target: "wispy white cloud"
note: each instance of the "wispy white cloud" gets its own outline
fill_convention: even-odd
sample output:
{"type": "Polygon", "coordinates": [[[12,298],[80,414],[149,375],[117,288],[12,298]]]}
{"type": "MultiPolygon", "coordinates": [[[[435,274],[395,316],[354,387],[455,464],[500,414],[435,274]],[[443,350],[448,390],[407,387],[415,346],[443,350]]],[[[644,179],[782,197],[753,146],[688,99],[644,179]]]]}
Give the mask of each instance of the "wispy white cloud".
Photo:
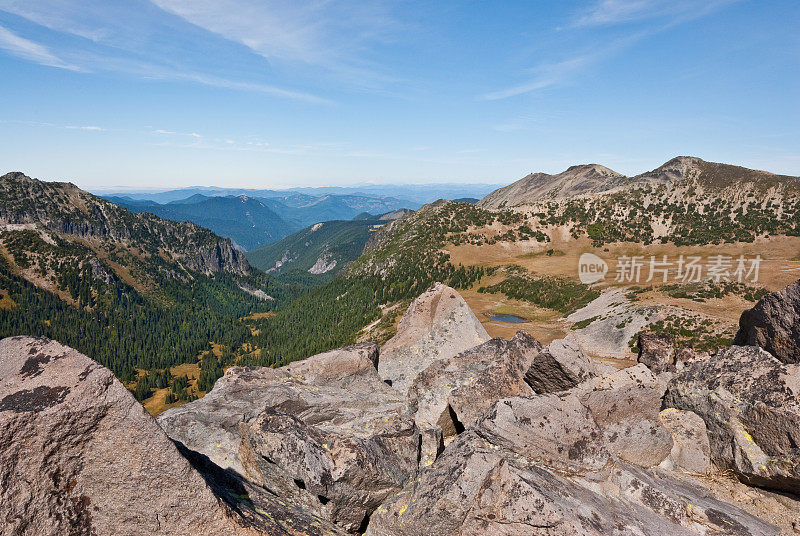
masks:
{"type": "Polygon", "coordinates": [[[107,129],[97,126],[92,125],[82,126],[68,125],[64,127],[67,129],[77,130],[92,131],[104,131],[107,129]]]}
{"type": "Polygon", "coordinates": [[[667,19],[674,24],[698,18],[706,15],[738,0],[599,0],[586,10],[579,14],[577,18],[570,26],[575,27],[608,26],[657,19],[667,19]]]}
{"type": "Polygon", "coordinates": [[[369,53],[373,46],[383,43],[399,28],[399,24],[391,14],[391,3],[386,0],[372,0],[368,2],[353,0],[313,0],[302,2],[294,0],[150,0],[162,9],[229,40],[243,45],[275,64],[287,65],[296,67],[300,64],[322,68],[339,74],[380,77],[378,65],[369,60],[369,53]]]}
{"type": "Polygon", "coordinates": [[[24,38],[16,34],[4,27],[0,25],[0,48],[14,56],[46,66],[76,71],[82,70],[78,66],[70,64],[64,61],[51,52],[46,46],[24,38]]]}
{"type": "MultiPolygon", "coordinates": [[[[566,59],[555,63],[544,63],[529,70],[535,75],[525,82],[485,94],[481,97],[486,100],[498,100],[523,95],[566,83],[642,40],[676,25],[688,22],[705,16],[739,0],[596,0],[590,7],[582,12],[567,27],[555,28],[559,31],[569,30],[585,32],[591,27],[609,26],[636,22],[643,23],[636,32],[627,31],[619,38],[604,42],[587,51],[579,51],[566,59]]],[[[507,131],[517,129],[515,125],[505,125],[507,131]]]]}
{"type": "Polygon", "coordinates": [[[196,73],[184,73],[172,71],[159,71],[159,73],[154,71],[149,77],[156,78],[180,79],[198,83],[209,86],[230,89],[262,93],[278,97],[294,100],[302,101],[313,104],[332,104],[331,100],[305,92],[286,89],[267,84],[231,80],[226,78],[196,73]]]}
{"type": "MultiPolygon", "coordinates": [[[[88,10],[85,4],[76,0],[0,0],[0,9],[70,38],[57,40],[58,46],[52,45],[54,52],[44,45],[23,39],[0,26],[0,47],[22,58],[45,65],[83,71],[113,72],[154,80],[180,80],[212,87],[260,93],[280,98],[316,104],[330,104],[330,100],[305,92],[264,82],[270,72],[267,62],[243,48],[256,42],[255,26],[240,39],[203,27],[180,15],[180,4],[167,14],[157,3],[170,7],[167,2],[143,0],[123,3],[101,3],[88,10]],[[231,64],[248,66],[230,70],[231,64]]],[[[236,0],[226,0],[230,14],[247,13],[248,0],[242,0],[241,9],[236,0]]],[[[276,28],[262,27],[264,34],[274,33],[276,28]]],[[[208,3],[205,11],[212,11],[213,3],[208,3]]],[[[304,49],[311,51],[315,47],[309,43],[304,49]]],[[[325,43],[318,42],[319,50],[324,50],[325,43]]],[[[204,1],[198,1],[194,7],[199,9],[204,1]]],[[[235,15],[230,27],[236,28],[235,15]]],[[[279,19],[278,26],[286,22],[279,19]]]]}
{"type": "Polygon", "coordinates": [[[533,69],[538,73],[535,77],[521,84],[504,89],[488,93],[482,97],[486,100],[498,100],[520,95],[547,88],[563,82],[570,76],[584,68],[592,62],[595,58],[596,54],[579,56],[553,64],[545,64],[533,69]]]}

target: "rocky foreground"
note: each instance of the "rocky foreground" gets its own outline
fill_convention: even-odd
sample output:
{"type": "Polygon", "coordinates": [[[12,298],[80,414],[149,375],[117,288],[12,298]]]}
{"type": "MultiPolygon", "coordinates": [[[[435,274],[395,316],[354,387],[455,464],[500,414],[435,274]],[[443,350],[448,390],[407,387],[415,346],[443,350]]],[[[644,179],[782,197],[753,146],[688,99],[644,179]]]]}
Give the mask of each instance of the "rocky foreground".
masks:
{"type": "Polygon", "coordinates": [[[324,353],[280,368],[231,367],[204,398],[166,412],[155,422],[106,368],[56,342],[22,337],[0,340],[0,534],[229,534],[312,535],[358,533],[376,536],[481,535],[800,535],[800,426],[799,283],[767,297],[743,315],[737,345],[712,356],[674,347],[669,339],[643,336],[638,365],[620,371],[594,364],[572,337],[544,346],[522,331],[510,340],[491,339],[455,290],[437,284],[411,304],[394,338],[383,347],[365,343],[324,353]]]}

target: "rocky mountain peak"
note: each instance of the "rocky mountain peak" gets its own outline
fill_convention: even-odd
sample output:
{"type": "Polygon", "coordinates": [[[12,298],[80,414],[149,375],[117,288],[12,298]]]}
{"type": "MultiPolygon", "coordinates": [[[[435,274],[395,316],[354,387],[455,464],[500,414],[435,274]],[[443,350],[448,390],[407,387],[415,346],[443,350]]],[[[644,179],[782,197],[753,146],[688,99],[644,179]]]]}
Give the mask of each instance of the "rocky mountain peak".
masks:
{"type": "Polygon", "coordinates": [[[618,193],[621,188],[642,190],[663,185],[671,187],[691,181],[705,189],[717,191],[733,188],[731,194],[741,193],[741,187],[750,190],[763,191],[770,188],[781,190],[790,189],[796,193],[800,190],[800,178],[779,175],[732,165],[710,162],[691,156],[678,156],[650,171],[629,178],[601,165],[593,164],[576,165],[559,174],[533,173],[516,182],[492,192],[477,204],[483,208],[497,209],[528,206],[550,201],[569,202],[577,196],[590,196],[618,193]]]}
{"type": "Polygon", "coordinates": [[[609,177],[623,177],[623,175],[612,170],[604,166],[597,164],[583,164],[579,165],[574,165],[569,167],[558,176],[563,176],[571,173],[574,176],[584,176],[592,174],[596,174],[609,177]]]}

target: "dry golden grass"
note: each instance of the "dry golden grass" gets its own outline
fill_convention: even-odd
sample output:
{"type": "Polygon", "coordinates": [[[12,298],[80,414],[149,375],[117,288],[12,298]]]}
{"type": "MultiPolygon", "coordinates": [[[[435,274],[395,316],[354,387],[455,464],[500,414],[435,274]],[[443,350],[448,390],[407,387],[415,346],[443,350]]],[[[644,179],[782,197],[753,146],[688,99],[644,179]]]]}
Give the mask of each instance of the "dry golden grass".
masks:
{"type": "MultiPolygon", "coordinates": [[[[166,397],[170,391],[169,387],[162,389],[156,389],[151,397],[143,401],[143,405],[150,414],[156,417],[168,409],[181,406],[187,401],[178,401],[170,404],[166,404],[166,397]]],[[[171,368],[170,370],[173,376],[188,376],[189,391],[200,399],[206,392],[198,391],[196,385],[201,371],[199,363],[184,363],[171,368]]],[[[138,376],[141,376],[144,372],[137,369],[138,376]]]]}
{"type": "MultiPolygon", "coordinates": [[[[554,233],[554,240],[543,245],[528,241],[477,246],[471,245],[448,246],[443,249],[450,253],[453,264],[476,265],[487,267],[499,267],[511,264],[523,266],[532,273],[549,276],[563,276],[577,279],[578,259],[583,252],[591,252],[606,260],[610,267],[605,281],[599,283],[600,289],[613,286],[634,287],[655,287],[650,291],[637,295],[638,301],[643,304],[671,305],[715,319],[735,330],[742,311],[754,305],[739,296],[731,295],[699,302],[688,299],[674,298],[659,290],[664,283],[660,281],[645,282],[649,269],[645,266],[639,283],[618,283],[614,281],[617,257],[638,255],[648,259],[652,254],[658,258],[665,255],[673,262],[681,255],[703,257],[703,262],[712,255],[725,255],[735,258],[743,254],[749,260],[760,254],[762,260],[757,285],[771,291],[779,290],[800,278],[800,237],[772,237],[754,242],[703,246],[675,246],[670,244],[645,246],[629,243],[609,244],[602,248],[594,248],[588,238],[574,239],[561,233],[554,233]],[[548,249],[554,249],[558,254],[547,256],[548,249]]],[[[562,319],[560,313],[508,298],[501,294],[478,294],[477,288],[494,284],[506,277],[501,271],[476,283],[471,289],[460,291],[490,335],[509,339],[519,328],[530,333],[545,343],[564,336],[569,330],[569,324],[562,319]],[[492,321],[489,315],[498,312],[505,312],[526,318],[528,322],[516,324],[492,321]]],[[[674,270],[669,276],[666,284],[674,284],[674,270]]],[[[618,367],[620,363],[610,362],[608,364],[618,367]]]]}
{"type": "Polygon", "coordinates": [[[0,309],[9,310],[13,308],[17,305],[10,297],[7,290],[0,289],[0,309]]]}
{"type": "Polygon", "coordinates": [[[243,320],[257,320],[271,317],[275,315],[275,313],[271,311],[266,312],[259,312],[253,313],[243,318],[243,320]]]}

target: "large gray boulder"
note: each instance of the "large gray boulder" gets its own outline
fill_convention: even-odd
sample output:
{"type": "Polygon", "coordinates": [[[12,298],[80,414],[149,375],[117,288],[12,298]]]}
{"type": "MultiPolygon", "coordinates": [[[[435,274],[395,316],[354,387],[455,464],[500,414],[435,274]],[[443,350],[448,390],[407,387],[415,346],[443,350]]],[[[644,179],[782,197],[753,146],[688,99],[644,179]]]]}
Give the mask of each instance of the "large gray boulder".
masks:
{"type": "Polygon", "coordinates": [[[534,358],[525,374],[525,379],[536,393],[553,393],[567,390],[597,375],[597,369],[584,352],[575,336],[571,334],[564,339],[558,339],[553,341],[534,358]]]}
{"type": "Polygon", "coordinates": [[[462,297],[453,288],[437,283],[411,303],[398,325],[397,334],[382,347],[378,367],[381,378],[391,385],[402,394],[406,394],[416,375],[437,360],[450,358],[473,347],[488,341],[490,337],[462,297]]]}
{"type": "Polygon", "coordinates": [[[702,418],[693,412],[680,410],[673,408],[666,408],[660,414],[661,423],[669,432],[672,436],[673,442],[673,447],[668,457],[661,463],[661,467],[672,470],[681,470],[693,473],[702,474],[708,472],[710,468],[710,446],[706,427],[702,418]]]}
{"type": "Polygon", "coordinates": [[[602,430],[614,455],[627,462],[644,467],[651,467],[660,464],[669,454],[673,446],[672,436],[662,425],[659,415],[661,400],[665,390],[664,384],[642,363],[603,377],[593,378],[581,384],[572,391],[589,410],[602,430]]]}
{"type": "Polygon", "coordinates": [[[676,361],[676,354],[674,340],[673,336],[668,333],[640,333],[638,337],[638,353],[637,362],[645,365],[657,374],[674,369],[674,365],[676,361]]]}
{"type": "Polygon", "coordinates": [[[707,426],[712,460],[719,468],[732,470],[744,481],[753,485],[796,493],[800,488],[800,378],[800,365],[783,363],[762,349],[754,346],[732,346],[709,359],[692,362],[670,382],[664,401],[665,406],[693,412],[700,416],[707,426]]]}
{"type": "MultiPolygon", "coordinates": [[[[213,493],[214,479],[195,470],[127,389],[108,370],[73,349],[45,339],[14,337],[0,340],[0,533],[11,535],[86,535],[263,534],[280,535],[323,534],[335,528],[300,511],[261,497],[231,503],[232,494],[224,500],[213,493]]],[[[246,487],[238,487],[246,495],[246,487]]]]}
{"type": "MultiPolygon", "coordinates": [[[[449,358],[439,359],[417,375],[408,392],[409,404],[417,425],[422,430],[440,428],[445,443],[462,429],[473,424],[497,399],[517,395],[530,395],[534,393],[524,380],[525,372],[535,357],[541,352],[542,346],[537,340],[521,331],[510,341],[496,338],[449,358]]],[[[428,446],[426,453],[428,462],[433,454],[428,446]]]]}
{"type": "Polygon", "coordinates": [[[365,533],[369,536],[426,536],[621,535],[696,535],[701,534],[778,535],[778,529],[728,504],[715,500],[702,488],[679,480],[657,469],[647,471],[614,458],[603,435],[591,414],[574,395],[515,397],[498,401],[474,427],[459,435],[433,464],[375,511],[365,533]]]}
{"type": "Polygon", "coordinates": [[[534,461],[537,465],[566,474],[583,474],[591,472],[600,472],[613,462],[607,440],[589,410],[573,395],[558,396],[550,394],[537,396],[507,398],[493,405],[475,427],[475,431],[494,445],[534,461]]]}
{"type": "Polygon", "coordinates": [[[340,423],[357,429],[362,422],[375,422],[374,411],[392,412],[405,407],[404,400],[395,392],[381,385],[374,370],[379,348],[374,343],[365,343],[322,353],[277,369],[253,367],[232,367],[216,382],[212,391],[199,400],[166,411],[158,417],[158,422],[170,437],[194,451],[205,455],[215,464],[224,469],[230,468],[243,476],[247,476],[241,461],[239,423],[252,423],[265,409],[272,408],[288,413],[304,412],[307,417],[331,424],[340,423]],[[352,382],[362,393],[345,387],[352,382]],[[349,402],[343,405],[342,396],[349,402]]]}
{"type": "Polygon", "coordinates": [[[773,292],[764,297],[752,308],[743,312],[740,318],[738,331],[733,343],[740,346],[751,345],[763,348],[784,363],[800,363],[800,280],[777,292],[773,292]]]}
{"type": "Polygon", "coordinates": [[[377,345],[366,343],[316,355],[280,368],[231,367],[216,384],[213,390],[202,399],[164,413],[158,420],[170,436],[193,451],[203,454],[220,467],[232,469],[259,486],[349,531],[356,531],[371,512],[388,494],[398,491],[416,473],[420,438],[404,397],[381,380],[375,367],[378,354],[377,345]]]}
{"type": "Polygon", "coordinates": [[[326,426],[315,426],[294,416],[269,410],[262,413],[243,433],[245,440],[242,448],[253,469],[261,473],[259,484],[351,532],[362,530],[370,514],[391,494],[399,491],[417,471],[418,437],[415,429],[397,415],[386,417],[390,421],[381,433],[344,435],[326,430],[326,426]]]}

